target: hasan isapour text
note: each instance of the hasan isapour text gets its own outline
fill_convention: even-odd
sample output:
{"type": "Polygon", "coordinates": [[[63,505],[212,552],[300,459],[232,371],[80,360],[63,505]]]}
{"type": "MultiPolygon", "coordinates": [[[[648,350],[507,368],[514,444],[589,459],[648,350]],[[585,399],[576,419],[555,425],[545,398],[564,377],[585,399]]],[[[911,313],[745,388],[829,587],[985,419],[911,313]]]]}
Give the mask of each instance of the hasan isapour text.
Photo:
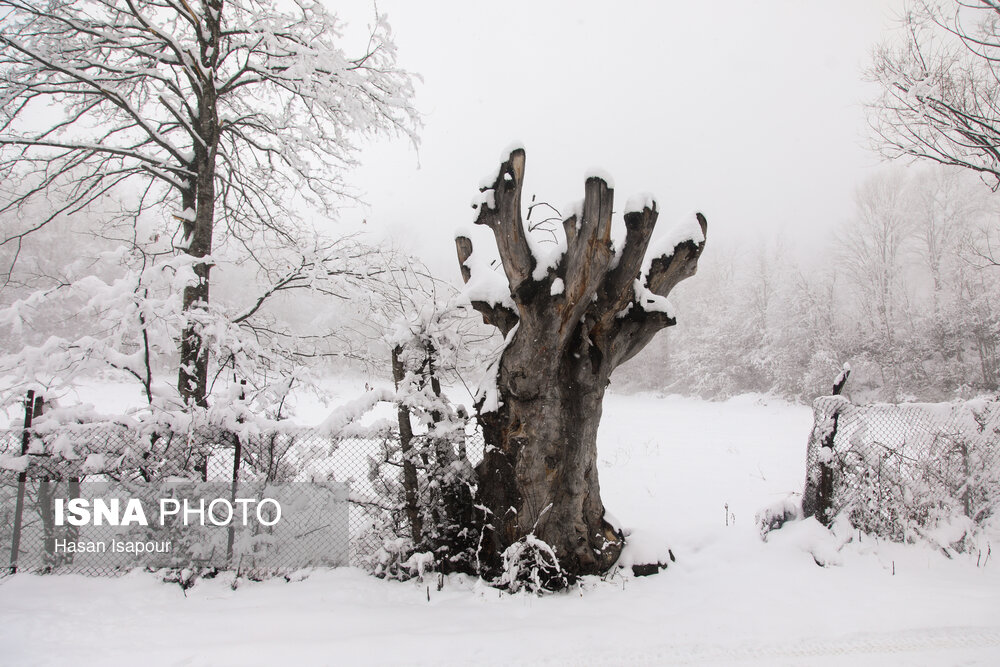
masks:
{"type": "Polygon", "coordinates": [[[93,541],[57,539],[54,542],[54,551],[66,553],[130,553],[134,554],[153,553],[169,553],[173,544],[169,541],[127,541],[111,540],[107,542],[103,541],[93,541]]]}

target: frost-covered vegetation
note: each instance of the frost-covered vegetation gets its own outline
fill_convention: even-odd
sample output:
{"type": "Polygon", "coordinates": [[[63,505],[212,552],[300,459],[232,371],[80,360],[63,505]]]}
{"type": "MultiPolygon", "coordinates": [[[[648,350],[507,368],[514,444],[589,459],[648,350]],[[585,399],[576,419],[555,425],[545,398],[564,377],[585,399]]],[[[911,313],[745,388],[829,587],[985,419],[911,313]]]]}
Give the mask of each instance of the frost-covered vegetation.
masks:
{"type": "Polygon", "coordinates": [[[660,337],[622,373],[625,387],[659,388],[717,398],[749,391],[768,392],[804,401],[827,394],[842,363],[849,362],[855,370],[846,391],[856,400],[949,400],[996,392],[1000,378],[1000,269],[996,265],[998,204],[995,195],[974,175],[952,167],[890,168],[857,190],[855,215],[827,236],[803,247],[782,238],[736,247],[723,240],[703,260],[697,279],[680,285],[673,300],[684,316],[676,327],[660,337]]]}

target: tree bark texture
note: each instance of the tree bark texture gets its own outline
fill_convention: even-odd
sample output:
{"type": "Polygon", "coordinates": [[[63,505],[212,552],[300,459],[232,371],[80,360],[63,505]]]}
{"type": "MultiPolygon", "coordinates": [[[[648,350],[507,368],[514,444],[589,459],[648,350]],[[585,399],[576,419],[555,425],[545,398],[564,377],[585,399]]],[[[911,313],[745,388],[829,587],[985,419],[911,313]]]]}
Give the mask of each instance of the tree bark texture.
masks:
{"type": "MultiPolygon", "coordinates": [[[[413,450],[413,433],[410,418],[410,410],[403,402],[397,401],[397,417],[403,464],[403,482],[406,513],[411,531],[411,538],[414,545],[419,545],[422,539],[423,529],[418,506],[418,479],[413,450]]],[[[405,370],[402,358],[403,348],[397,345],[393,349],[391,354],[394,385],[398,392],[405,377],[405,370]]]]}
{"type": "MultiPolygon", "coordinates": [[[[194,142],[192,162],[186,188],[182,191],[184,250],[191,257],[201,259],[212,254],[215,213],[216,189],[216,162],[219,145],[218,91],[214,77],[203,75],[194,87],[197,92],[195,117],[191,120],[201,142],[194,142]]],[[[198,262],[193,266],[198,282],[184,289],[182,307],[188,319],[181,335],[178,388],[181,398],[187,403],[207,408],[209,351],[200,332],[199,312],[208,308],[211,264],[207,262],[198,262]]],[[[200,44],[200,59],[205,72],[214,72],[217,68],[221,34],[220,20],[221,0],[211,0],[208,4],[215,12],[206,12],[205,17],[207,29],[200,44]]]]}
{"type": "MultiPolygon", "coordinates": [[[[525,160],[524,150],[516,149],[501,166],[475,221],[492,229],[509,287],[510,301],[490,304],[469,293],[474,307],[508,339],[495,375],[499,406],[490,411],[479,405],[479,419],[488,447],[478,470],[477,504],[485,513],[480,560],[487,574],[499,571],[503,550],[530,533],[553,547],[565,572],[572,577],[605,572],[617,561],[625,541],[606,520],[597,471],[597,434],[605,391],[613,370],[644,347],[659,330],[676,322],[661,300],[680,281],[694,274],[708,225],[699,213],[691,234],[679,234],[677,244],[645,260],[657,216],[656,204],[650,200],[640,211],[625,211],[626,241],[617,251],[610,237],[614,192],[601,178],[587,178],[582,210],[562,222],[567,244],[558,263],[541,275],[520,212],[525,160]]],[[[473,245],[468,237],[455,239],[464,280],[471,281],[473,245]]]]}

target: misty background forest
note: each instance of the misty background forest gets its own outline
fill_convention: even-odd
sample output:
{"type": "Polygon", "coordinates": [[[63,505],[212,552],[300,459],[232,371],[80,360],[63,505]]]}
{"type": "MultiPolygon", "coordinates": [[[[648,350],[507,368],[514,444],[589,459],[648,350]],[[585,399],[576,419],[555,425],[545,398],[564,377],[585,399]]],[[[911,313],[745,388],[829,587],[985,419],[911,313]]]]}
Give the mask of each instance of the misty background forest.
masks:
{"type": "MultiPolygon", "coordinates": [[[[701,261],[697,280],[682,284],[671,298],[684,316],[616,374],[612,382],[619,391],[651,390],[723,399],[747,392],[767,393],[807,403],[826,391],[845,361],[855,370],[849,390],[856,401],[948,400],[997,391],[998,375],[1000,268],[996,263],[998,199],[978,177],[955,168],[924,166],[889,166],[857,188],[853,216],[821,236],[803,244],[780,234],[739,245],[720,237],[701,261]]],[[[81,331],[106,332],[108,307],[90,292],[66,289],[91,273],[113,284],[137,257],[121,254],[122,245],[146,234],[143,256],[159,262],[168,250],[171,228],[154,223],[107,225],[93,212],[54,222],[25,241],[18,262],[0,295],[5,306],[44,293],[47,305],[32,310],[30,325],[5,327],[1,335],[5,350],[81,331]]],[[[308,351],[295,356],[315,374],[349,371],[389,379],[387,335],[394,317],[391,295],[365,290],[361,281],[342,280],[334,297],[305,289],[282,295],[267,307],[267,333],[279,339],[308,341],[308,351]]],[[[249,309],[275,272],[252,262],[235,261],[218,271],[215,298],[249,309]]],[[[335,247],[362,271],[381,264],[397,270],[408,260],[397,250],[367,245],[361,235],[340,239],[335,247]]],[[[456,281],[450,266],[429,268],[416,261],[419,278],[395,291],[454,296],[456,281]]],[[[469,360],[486,358],[502,342],[476,323],[476,314],[464,314],[462,344],[469,360]]],[[[478,380],[476,369],[463,360],[462,379],[471,388],[478,380]]],[[[175,365],[170,346],[164,346],[159,373],[175,365]]],[[[85,365],[88,372],[114,372],[93,356],[85,365]]],[[[122,331],[124,350],[138,345],[122,331]]],[[[13,248],[4,246],[5,260],[9,267],[13,248]]],[[[274,357],[271,373],[280,372],[274,357]]]]}
{"type": "MultiPolygon", "coordinates": [[[[627,373],[629,385],[719,399],[750,391],[806,401],[827,391],[843,362],[854,369],[849,391],[856,401],[939,401],[997,391],[1000,272],[993,253],[997,243],[997,198],[975,175],[943,167],[889,168],[860,185],[854,198],[855,214],[809,247],[797,246],[779,236],[738,247],[720,241],[702,261],[698,280],[679,286],[676,298],[686,318],[653,343],[627,373]]],[[[810,225],[808,217],[794,224],[810,225]]]]}

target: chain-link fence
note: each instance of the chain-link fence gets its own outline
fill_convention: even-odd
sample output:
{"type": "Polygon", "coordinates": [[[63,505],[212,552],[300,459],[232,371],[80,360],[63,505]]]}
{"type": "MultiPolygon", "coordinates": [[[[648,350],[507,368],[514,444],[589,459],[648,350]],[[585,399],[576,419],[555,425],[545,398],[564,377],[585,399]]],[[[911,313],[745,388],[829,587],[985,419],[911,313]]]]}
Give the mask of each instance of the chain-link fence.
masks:
{"type": "MultiPolygon", "coordinates": [[[[108,576],[137,567],[204,567],[274,574],[304,567],[356,564],[380,548],[387,524],[403,525],[407,520],[401,505],[402,458],[398,435],[393,429],[365,429],[363,433],[331,433],[318,429],[283,426],[275,429],[202,427],[179,433],[157,427],[104,423],[47,425],[38,428],[0,431],[0,558],[11,563],[4,571],[69,572],[108,576]]],[[[483,439],[470,423],[459,452],[474,464],[482,459],[483,439]]],[[[417,435],[411,445],[418,452],[427,444],[417,435]]]]}
{"type": "Polygon", "coordinates": [[[855,528],[895,541],[910,541],[917,537],[930,538],[935,544],[954,544],[986,523],[1000,507],[1000,403],[993,401],[972,401],[948,404],[889,404],[855,405],[841,396],[828,396],[814,401],[814,426],[808,445],[806,490],[802,501],[805,512],[829,523],[838,515],[846,516],[855,528]]]}

